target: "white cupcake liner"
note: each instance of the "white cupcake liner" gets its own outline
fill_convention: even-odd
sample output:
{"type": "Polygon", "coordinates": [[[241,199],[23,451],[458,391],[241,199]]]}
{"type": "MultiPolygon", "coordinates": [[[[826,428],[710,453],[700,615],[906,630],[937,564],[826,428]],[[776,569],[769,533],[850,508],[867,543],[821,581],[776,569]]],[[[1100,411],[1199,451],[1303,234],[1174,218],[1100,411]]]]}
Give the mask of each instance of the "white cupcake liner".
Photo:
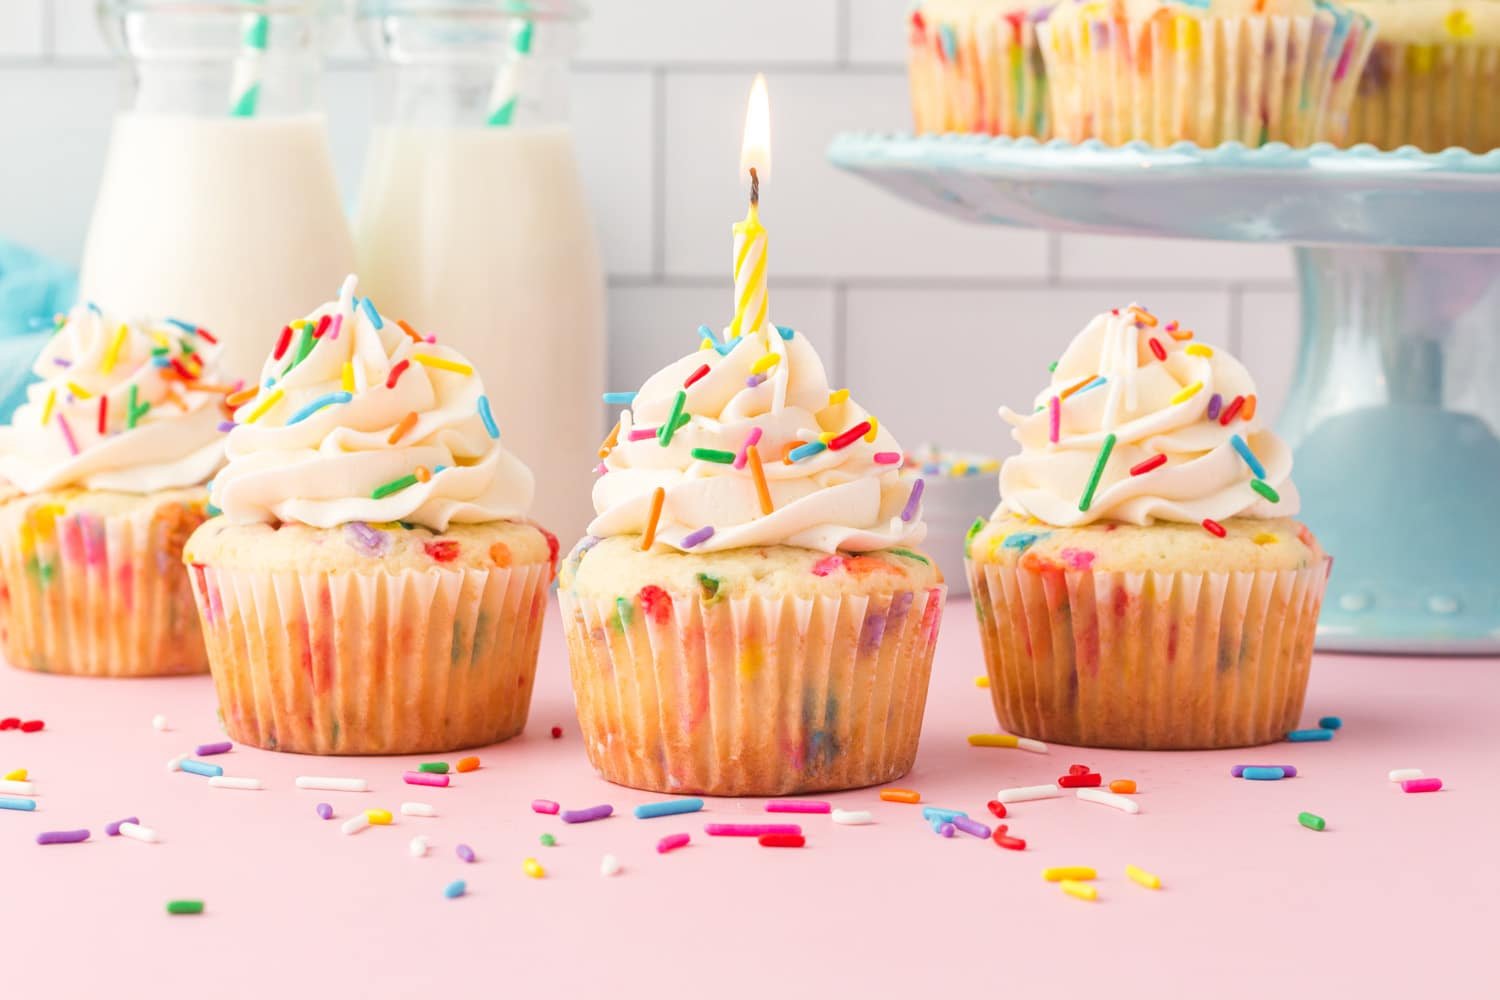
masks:
{"type": "Polygon", "coordinates": [[[1351,143],[1368,142],[1387,150],[1409,144],[1434,153],[1455,145],[1481,153],[1500,147],[1500,44],[1453,43],[1440,45],[1417,45],[1378,39],[1358,85],[1347,139],[1351,143]]]}
{"type": "Polygon", "coordinates": [[[581,729],[590,761],[607,781],[659,792],[722,795],[778,795],[861,787],[897,779],[910,769],[915,758],[946,587],[865,596],[792,597],[766,594],[714,600],[661,593],[651,600],[581,598],[565,589],[559,591],[581,729]]]}
{"type": "Polygon", "coordinates": [[[1046,77],[1035,24],[1023,15],[979,15],[971,20],[936,23],[930,20],[922,32],[913,32],[909,47],[909,75],[915,128],[918,133],[962,132],[1000,135],[1048,137],[1046,77]],[[944,41],[943,29],[948,31],[954,47],[951,59],[944,41]]]}

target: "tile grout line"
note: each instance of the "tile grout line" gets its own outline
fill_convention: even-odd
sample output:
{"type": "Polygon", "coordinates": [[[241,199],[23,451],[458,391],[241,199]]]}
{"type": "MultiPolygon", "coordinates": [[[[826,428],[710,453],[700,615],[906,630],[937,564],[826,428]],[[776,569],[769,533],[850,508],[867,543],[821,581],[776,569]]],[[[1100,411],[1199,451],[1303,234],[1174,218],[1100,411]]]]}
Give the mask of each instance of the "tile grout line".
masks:
{"type": "Polygon", "coordinates": [[[1243,334],[1243,325],[1242,316],[1244,293],[1244,288],[1239,285],[1231,285],[1228,290],[1229,320],[1228,339],[1230,353],[1237,358],[1243,358],[1242,344],[1243,334]]]}
{"type": "Polygon", "coordinates": [[[667,187],[665,172],[667,164],[667,100],[666,71],[659,68],[652,71],[652,94],[651,195],[653,202],[651,216],[652,220],[651,251],[653,277],[659,281],[666,277],[667,187]]]}
{"type": "Polygon", "coordinates": [[[832,288],[833,294],[834,327],[833,331],[835,380],[835,384],[840,387],[848,385],[847,357],[848,331],[847,286],[841,283],[835,283],[832,288]]]}
{"type": "Polygon", "coordinates": [[[847,70],[850,65],[852,19],[851,0],[836,0],[834,11],[835,23],[835,70],[847,70]]]}

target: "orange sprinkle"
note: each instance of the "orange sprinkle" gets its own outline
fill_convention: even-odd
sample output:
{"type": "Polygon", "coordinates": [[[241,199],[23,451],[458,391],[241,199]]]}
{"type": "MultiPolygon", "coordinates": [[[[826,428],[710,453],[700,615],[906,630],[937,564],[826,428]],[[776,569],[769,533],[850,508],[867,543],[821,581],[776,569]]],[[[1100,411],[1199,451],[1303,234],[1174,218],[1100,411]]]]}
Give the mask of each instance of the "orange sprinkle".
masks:
{"type": "Polygon", "coordinates": [[[1117,779],[1110,782],[1108,787],[1110,791],[1119,794],[1133,794],[1136,790],[1136,784],[1134,780],[1130,779],[1117,779]]]}
{"type": "Polygon", "coordinates": [[[185,412],[188,410],[185,402],[172,386],[169,385],[165,387],[165,393],[168,401],[172,403],[185,412]]]}
{"type": "Polygon", "coordinates": [[[1256,395],[1252,394],[1246,397],[1241,409],[1240,414],[1241,419],[1248,421],[1253,418],[1256,408],[1257,399],[1256,395]]]}
{"type": "Polygon", "coordinates": [[[478,769],[480,765],[480,759],[474,756],[470,756],[460,759],[455,766],[455,770],[461,773],[466,773],[478,769]]]}
{"type": "Polygon", "coordinates": [[[921,798],[920,794],[913,790],[897,788],[882,789],[879,796],[882,801],[897,802],[907,804],[915,804],[920,802],[921,798]]]}
{"type": "Polygon", "coordinates": [[[419,343],[423,342],[423,337],[405,321],[398,319],[397,324],[413,341],[419,343]]]}
{"type": "Polygon", "coordinates": [[[762,463],[757,446],[752,446],[746,450],[747,460],[756,489],[761,509],[763,515],[768,515],[774,512],[774,507],[766,479],[762,463]]]}
{"type": "Polygon", "coordinates": [[[620,428],[620,423],[618,420],[598,450],[598,457],[602,459],[606,458],[610,452],[617,444],[620,428]]]}
{"type": "Polygon", "coordinates": [[[394,428],[388,439],[388,444],[395,444],[411,430],[415,425],[418,419],[418,415],[414,410],[402,418],[394,428]]]}
{"type": "Polygon", "coordinates": [[[653,545],[665,498],[665,489],[657,486],[653,494],[647,523],[642,536],[641,551],[648,551],[653,545]]]}
{"type": "Polygon", "coordinates": [[[228,394],[233,391],[232,386],[208,383],[197,382],[191,387],[196,391],[228,394]]]}
{"type": "Polygon", "coordinates": [[[801,440],[793,440],[786,443],[783,448],[781,456],[781,461],[785,464],[791,465],[790,452],[795,449],[807,443],[801,440]]]}
{"type": "Polygon", "coordinates": [[[1184,341],[1192,339],[1194,335],[1192,330],[1173,329],[1169,329],[1168,332],[1173,338],[1179,341],[1184,341]]]}
{"type": "Polygon", "coordinates": [[[1138,321],[1149,327],[1156,327],[1158,324],[1158,319],[1147,311],[1137,308],[1131,309],[1138,321]]]}
{"type": "Polygon", "coordinates": [[[431,480],[431,472],[426,466],[417,466],[413,472],[418,482],[425,483],[431,480]]]}
{"type": "Polygon", "coordinates": [[[1059,399],[1065,399],[1077,392],[1094,381],[1098,376],[1095,374],[1087,377],[1076,383],[1059,394],[1059,399]]]}
{"type": "Polygon", "coordinates": [[[226,404],[232,407],[237,408],[243,405],[256,397],[259,392],[259,386],[253,386],[234,392],[228,394],[225,400],[226,404]]]}

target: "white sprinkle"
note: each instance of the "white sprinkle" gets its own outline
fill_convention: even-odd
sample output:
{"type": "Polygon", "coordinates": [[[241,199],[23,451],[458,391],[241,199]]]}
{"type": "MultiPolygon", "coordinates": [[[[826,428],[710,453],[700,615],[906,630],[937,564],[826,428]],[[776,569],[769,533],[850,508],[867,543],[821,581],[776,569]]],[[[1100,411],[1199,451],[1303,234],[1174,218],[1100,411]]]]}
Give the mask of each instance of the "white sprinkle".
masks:
{"type": "Polygon", "coordinates": [[[118,826],[118,831],[121,836],[147,843],[156,843],[159,839],[157,832],[153,829],[129,822],[123,822],[118,826]]]}
{"type": "Polygon", "coordinates": [[[152,718],[151,722],[153,729],[157,732],[163,732],[167,730],[168,726],[168,721],[166,716],[162,714],[157,714],[152,718]]]}
{"type": "Polygon", "coordinates": [[[409,842],[409,851],[412,856],[418,858],[425,856],[427,852],[429,844],[429,839],[425,836],[416,836],[409,842]]]}
{"type": "Polygon", "coordinates": [[[400,813],[406,816],[429,817],[433,817],[437,815],[435,808],[429,804],[417,802],[403,802],[400,807],[400,813]]]}
{"type": "Polygon", "coordinates": [[[606,877],[611,877],[619,874],[621,870],[621,865],[613,854],[605,854],[601,860],[600,869],[601,876],[606,877]]]}
{"type": "Polygon", "coordinates": [[[264,787],[260,779],[245,777],[220,776],[210,776],[207,783],[212,787],[242,790],[259,790],[264,787]]]}
{"type": "Polygon", "coordinates": [[[1140,805],[1134,798],[1095,788],[1078,788],[1075,793],[1079,799],[1109,806],[1131,814],[1136,814],[1140,812],[1140,805]]]}
{"type": "Polygon", "coordinates": [[[1026,751],[1041,754],[1046,754],[1050,752],[1048,746],[1043,742],[1036,740],[1022,737],[1018,737],[1017,748],[1026,751]]]}
{"type": "Polygon", "coordinates": [[[35,784],[29,781],[7,780],[0,780],[0,792],[30,797],[36,797],[35,784]]]}
{"type": "Polygon", "coordinates": [[[371,826],[368,819],[364,813],[360,813],[347,820],[341,827],[342,834],[349,835],[355,834],[371,826]]]}
{"type": "Polygon", "coordinates": [[[300,789],[338,791],[361,792],[369,790],[367,780],[360,778],[350,778],[307,776],[298,776],[295,780],[296,787],[300,789]]]}
{"type": "Polygon", "coordinates": [[[1002,803],[1012,803],[1058,797],[1064,795],[1064,790],[1059,788],[1054,784],[1048,785],[1026,786],[1000,790],[995,797],[1002,803]]]}
{"type": "Polygon", "coordinates": [[[835,824],[848,825],[865,825],[874,823],[873,814],[869,811],[854,811],[835,808],[832,811],[832,820],[835,824]]]}
{"type": "Polygon", "coordinates": [[[180,766],[181,762],[187,759],[191,755],[185,754],[179,754],[168,761],[166,770],[170,773],[174,773],[181,770],[180,766]]]}
{"type": "Polygon", "coordinates": [[[1424,773],[1421,769],[1413,768],[1407,768],[1405,769],[1397,769],[1389,771],[1389,780],[1392,782],[1399,782],[1416,779],[1424,777],[1424,773]]]}

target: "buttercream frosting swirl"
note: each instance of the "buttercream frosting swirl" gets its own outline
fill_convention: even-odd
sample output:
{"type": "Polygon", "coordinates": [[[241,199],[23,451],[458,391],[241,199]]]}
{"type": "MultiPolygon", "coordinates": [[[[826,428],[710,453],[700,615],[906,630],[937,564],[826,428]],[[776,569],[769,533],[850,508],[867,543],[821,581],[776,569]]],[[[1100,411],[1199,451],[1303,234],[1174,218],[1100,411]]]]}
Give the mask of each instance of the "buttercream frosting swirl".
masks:
{"type": "Polygon", "coordinates": [[[1237,517],[1294,517],[1300,500],[1291,479],[1292,450],[1263,423],[1255,401],[1255,385],[1243,365],[1223,350],[1199,343],[1174,323],[1164,324],[1135,305],[1096,316],[1071,343],[1055,367],[1050,385],[1036,398],[1034,411],[1020,414],[1002,406],[1001,417],[1012,424],[1022,452],[1005,461],[1000,472],[1001,513],[1016,513],[1060,528],[1110,520],[1142,525],[1157,520],[1191,523],[1237,517]]]}
{"type": "Polygon", "coordinates": [[[232,523],[289,522],[324,528],[355,522],[410,522],[441,532],[451,523],[476,523],[524,517],[535,485],[529,469],[501,445],[481,379],[462,355],[380,315],[373,302],[355,297],[356,278],[344,282],[338,298],[284,329],[263,369],[256,395],[239,406],[227,443],[228,465],[215,479],[210,499],[232,523]]]}
{"type": "Polygon", "coordinates": [[[823,551],[870,551],[919,543],[925,535],[919,477],[904,469],[901,448],[884,428],[842,390],[831,394],[823,363],[807,339],[796,331],[766,324],[763,329],[726,342],[706,337],[703,347],[649,377],[621,416],[592,494],[597,513],[588,533],[599,537],[644,532],[658,487],[664,495],[655,541],[683,551],[712,552],[749,546],[782,544],[823,551]],[[752,443],[761,461],[772,510],[765,514],[747,455],[752,443]],[[679,411],[682,415],[667,436],[662,429],[679,411]]]}
{"type": "Polygon", "coordinates": [[[223,461],[222,402],[228,387],[219,385],[218,348],[207,333],[179,320],[120,322],[92,304],[79,304],[64,318],[32,367],[39,379],[27,389],[27,401],[15,411],[10,426],[0,427],[0,477],[27,493],[71,487],[138,494],[205,484],[223,461]]]}

